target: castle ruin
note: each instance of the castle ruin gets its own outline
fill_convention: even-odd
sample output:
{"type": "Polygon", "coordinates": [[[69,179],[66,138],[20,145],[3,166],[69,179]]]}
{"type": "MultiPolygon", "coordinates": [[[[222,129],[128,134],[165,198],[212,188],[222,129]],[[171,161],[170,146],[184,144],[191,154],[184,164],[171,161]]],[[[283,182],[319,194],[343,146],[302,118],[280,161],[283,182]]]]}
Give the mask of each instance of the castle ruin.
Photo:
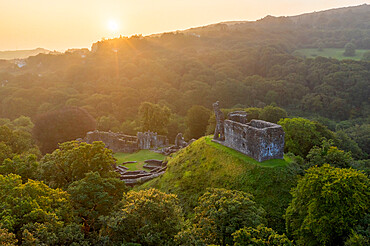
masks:
{"type": "Polygon", "coordinates": [[[132,153],[144,149],[156,149],[167,146],[169,142],[166,136],[159,135],[150,131],[142,133],[138,131],[137,136],[133,136],[127,135],[121,133],[107,132],[95,130],[87,133],[85,138],[79,140],[90,144],[96,141],[101,141],[105,144],[107,148],[111,149],[115,152],[119,152],[132,153]]]}
{"type": "Polygon", "coordinates": [[[223,120],[223,113],[214,105],[216,116],[216,123],[215,136],[214,141],[223,145],[231,148],[249,156],[260,162],[271,159],[283,159],[284,149],[284,141],[285,133],[281,126],[276,124],[260,120],[251,120],[248,124],[247,113],[243,111],[239,111],[233,112],[228,115],[228,119],[223,120]],[[221,112],[222,116],[217,117],[217,116],[221,112]],[[220,129],[224,131],[220,134],[220,129]]]}

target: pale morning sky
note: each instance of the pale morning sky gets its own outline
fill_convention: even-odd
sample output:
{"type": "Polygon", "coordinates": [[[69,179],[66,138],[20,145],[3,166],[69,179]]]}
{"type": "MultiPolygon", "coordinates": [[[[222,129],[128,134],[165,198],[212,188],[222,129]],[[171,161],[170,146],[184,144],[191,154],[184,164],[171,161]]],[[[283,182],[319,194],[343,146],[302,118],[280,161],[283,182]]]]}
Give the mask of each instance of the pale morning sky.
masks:
{"type": "Polygon", "coordinates": [[[29,49],[41,47],[53,50],[63,50],[76,47],[91,47],[92,43],[101,40],[103,37],[107,38],[137,34],[144,35],[185,29],[224,21],[241,20],[254,20],[262,18],[267,15],[282,16],[296,15],[304,13],[347,6],[354,6],[370,2],[365,0],[254,0],[0,0],[0,50],[29,49]]]}

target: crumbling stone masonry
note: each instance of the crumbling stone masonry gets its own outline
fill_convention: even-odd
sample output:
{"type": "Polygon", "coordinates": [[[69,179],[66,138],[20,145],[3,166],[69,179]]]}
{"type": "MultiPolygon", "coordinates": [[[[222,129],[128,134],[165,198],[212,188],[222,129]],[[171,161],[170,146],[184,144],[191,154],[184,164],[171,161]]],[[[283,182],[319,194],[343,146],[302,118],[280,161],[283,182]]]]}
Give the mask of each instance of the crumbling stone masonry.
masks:
{"type": "Polygon", "coordinates": [[[88,132],[85,138],[80,140],[91,144],[92,142],[97,141],[101,141],[105,143],[106,147],[111,149],[115,152],[119,152],[132,153],[142,149],[155,149],[167,146],[168,145],[168,141],[167,137],[152,132],[148,132],[142,133],[138,131],[137,136],[133,136],[127,135],[120,133],[97,131],[88,132]]]}
{"type": "Polygon", "coordinates": [[[137,136],[138,145],[139,149],[155,149],[169,145],[169,142],[166,136],[159,135],[156,133],[148,131],[143,133],[138,131],[137,136]]]}
{"type": "Polygon", "coordinates": [[[91,144],[95,141],[103,141],[107,148],[111,149],[115,152],[119,152],[132,153],[138,150],[137,137],[133,136],[126,135],[124,134],[111,132],[107,132],[95,130],[87,133],[85,138],[81,140],[90,144],[91,144]]]}
{"type": "Polygon", "coordinates": [[[276,124],[260,120],[253,120],[247,124],[247,115],[245,112],[237,111],[238,112],[233,112],[228,115],[228,119],[224,121],[224,135],[225,137],[223,141],[215,139],[215,141],[249,156],[260,162],[271,159],[283,159],[284,149],[284,141],[285,133],[281,126],[276,124]]]}
{"type": "Polygon", "coordinates": [[[218,101],[213,104],[213,106],[215,114],[216,122],[216,126],[214,135],[214,139],[217,140],[224,141],[225,138],[224,133],[224,115],[220,109],[219,104],[219,102],[218,101]]]}

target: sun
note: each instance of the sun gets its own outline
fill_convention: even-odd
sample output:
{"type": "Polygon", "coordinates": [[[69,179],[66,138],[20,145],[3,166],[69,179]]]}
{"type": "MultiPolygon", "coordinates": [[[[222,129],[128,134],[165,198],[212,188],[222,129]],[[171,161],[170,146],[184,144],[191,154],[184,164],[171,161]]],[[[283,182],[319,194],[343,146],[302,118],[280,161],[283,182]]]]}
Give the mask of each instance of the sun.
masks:
{"type": "Polygon", "coordinates": [[[114,20],[109,20],[107,24],[108,29],[113,32],[118,31],[119,27],[118,23],[114,20]]]}

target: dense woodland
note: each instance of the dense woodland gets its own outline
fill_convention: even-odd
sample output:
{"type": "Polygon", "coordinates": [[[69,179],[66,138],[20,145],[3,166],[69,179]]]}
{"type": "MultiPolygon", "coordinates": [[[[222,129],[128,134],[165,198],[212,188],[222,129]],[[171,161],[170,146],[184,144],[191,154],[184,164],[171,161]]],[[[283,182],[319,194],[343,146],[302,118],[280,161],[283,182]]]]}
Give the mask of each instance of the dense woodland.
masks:
{"type": "MultiPolygon", "coordinates": [[[[370,5],[333,10],[292,17],[266,17],[255,22],[229,22],[181,31],[144,37],[140,35],[99,41],[93,44],[91,49],[71,50],[62,54],[41,54],[27,58],[21,66],[15,61],[0,61],[0,242],[4,245],[294,245],[364,245],[369,243],[370,231],[369,225],[370,105],[370,62],[367,54],[362,61],[351,60],[351,54],[344,60],[320,57],[309,59],[298,54],[296,50],[302,48],[324,48],[370,49],[370,5]],[[198,178],[186,179],[192,175],[181,163],[209,164],[211,173],[216,164],[207,162],[208,146],[203,138],[172,158],[173,168],[169,176],[145,187],[136,187],[130,191],[111,168],[115,161],[111,152],[100,141],[90,145],[73,141],[93,129],[118,131],[134,135],[139,131],[151,130],[166,135],[173,141],[177,133],[183,132],[187,140],[211,134],[215,123],[211,103],[219,100],[225,114],[235,110],[246,110],[250,119],[261,119],[281,124],[286,133],[285,151],[289,160],[286,166],[269,168],[253,168],[251,178],[267,174],[278,178],[265,186],[257,186],[258,179],[236,184],[229,180],[222,185],[202,182],[202,172],[198,178]],[[180,186],[163,182],[175,177],[180,186]],[[282,192],[271,193],[271,187],[279,188],[282,192]],[[278,207],[270,206],[277,201],[282,201],[278,207]]],[[[214,172],[215,177],[222,179],[224,174],[214,172]]]]}

